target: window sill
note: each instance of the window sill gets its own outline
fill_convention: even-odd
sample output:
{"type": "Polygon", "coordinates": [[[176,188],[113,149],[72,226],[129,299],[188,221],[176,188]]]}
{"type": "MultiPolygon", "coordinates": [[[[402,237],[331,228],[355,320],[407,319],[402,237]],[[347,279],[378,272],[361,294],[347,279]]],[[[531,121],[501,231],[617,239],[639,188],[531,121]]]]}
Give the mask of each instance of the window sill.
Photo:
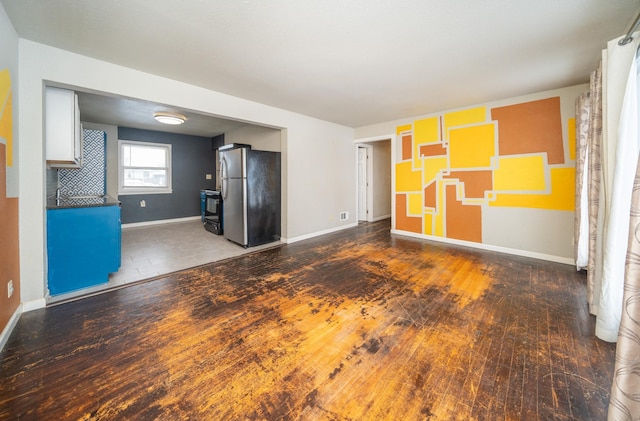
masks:
{"type": "Polygon", "coordinates": [[[118,196],[125,195],[142,195],[163,194],[172,194],[173,190],[172,189],[162,190],[157,189],[155,190],[144,189],[141,189],[137,190],[132,190],[118,191],[118,196]]]}

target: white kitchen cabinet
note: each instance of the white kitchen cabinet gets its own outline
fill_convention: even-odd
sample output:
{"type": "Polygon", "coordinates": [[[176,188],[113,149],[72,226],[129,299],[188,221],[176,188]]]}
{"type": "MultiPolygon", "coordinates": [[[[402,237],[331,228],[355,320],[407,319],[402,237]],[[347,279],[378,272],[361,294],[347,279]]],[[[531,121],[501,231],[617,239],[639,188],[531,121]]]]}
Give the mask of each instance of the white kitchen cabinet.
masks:
{"type": "Polygon", "coordinates": [[[80,168],[82,164],[82,135],[80,121],[80,115],[77,96],[74,91],[53,87],[46,87],[45,100],[46,161],[50,167],[65,168],[80,168]]]}

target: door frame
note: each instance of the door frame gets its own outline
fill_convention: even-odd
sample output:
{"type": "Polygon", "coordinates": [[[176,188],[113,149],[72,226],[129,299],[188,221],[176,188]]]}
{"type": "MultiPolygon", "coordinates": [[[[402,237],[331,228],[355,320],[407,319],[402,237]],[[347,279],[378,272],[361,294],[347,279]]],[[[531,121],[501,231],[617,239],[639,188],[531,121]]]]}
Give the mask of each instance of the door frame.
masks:
{"type": "Polygon", "coordinates": [[[363,220],[370,222],[372,221],[372,213],[368,212],[373,208],[372,190],[373,192],[372,167],[373,146],[366,144],[359,144],[357,147],[358,154],[357,155],[357,200],[356,213],[358,222],[363,220]],[[360,207],[361,202],[360,200],[360,196],[362,192],[361,186],[362,184],[360,168],[361,163],[360,160],[360,151],[365,149],[366,153],[365,180],[366,186],[364,191],[366,204],[365,209],[365,218],[361,220],[360,215],[361,210],[360,207]]]}
{"type": "MultiPolygon", "coordinates": [[[[396,217],[395,212],[395,197],[394,193],[395,179],[394,162],[396,162],[396,133],[364,138],[358,138],[354,139],[354,150],[356,170],[355,182],[356,186],[355,202],[356,206],[356,216],[360,214],[358,209],[359,199],[359,175],[358,166],[359,156],[358,147],[365,147],[370,148],[369,153],[374,148],[370,143],[382,141],[390,141],[391,149],[391,161],[389,161],[391,177],[391,188],[389,192],[391,196],[391,229],[394,230],[396,217]]],[[[367,208],[372,209],[373,199],[372,194],[374,186],[372,180],[373,166],[373,160],[370,155],[368,160],[367,175],[369,182],[367,188],[367,208]]],[[[371,211],[367,216],[367,221],[373,222],[373,215],[371,211]]]]}

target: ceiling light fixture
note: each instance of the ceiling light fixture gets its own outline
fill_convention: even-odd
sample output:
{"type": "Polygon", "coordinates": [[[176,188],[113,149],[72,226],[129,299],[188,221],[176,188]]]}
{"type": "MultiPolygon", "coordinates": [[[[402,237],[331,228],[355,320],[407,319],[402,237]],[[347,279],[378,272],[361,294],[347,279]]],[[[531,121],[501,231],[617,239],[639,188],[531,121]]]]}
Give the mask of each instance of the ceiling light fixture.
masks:
{"type": "Polygon", "coordinates": [[[154,114],[154,119],[163,124],[176,125],[182,124],[186,121],[186,117],[182,115],[178,114],[162,112],[158,112],[154,114]]]}

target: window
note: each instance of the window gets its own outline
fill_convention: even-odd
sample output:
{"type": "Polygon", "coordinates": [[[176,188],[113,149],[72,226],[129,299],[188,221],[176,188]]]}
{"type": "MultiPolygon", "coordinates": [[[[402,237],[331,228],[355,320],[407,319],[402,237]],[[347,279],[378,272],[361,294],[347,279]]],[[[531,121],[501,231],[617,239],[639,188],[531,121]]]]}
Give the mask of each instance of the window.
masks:
{"type": "Polygon", "coordinates": [[[171,145],[154,143],[126,141],[119,140],[119,194],[172,193],[171,178],[171,145]]]}

